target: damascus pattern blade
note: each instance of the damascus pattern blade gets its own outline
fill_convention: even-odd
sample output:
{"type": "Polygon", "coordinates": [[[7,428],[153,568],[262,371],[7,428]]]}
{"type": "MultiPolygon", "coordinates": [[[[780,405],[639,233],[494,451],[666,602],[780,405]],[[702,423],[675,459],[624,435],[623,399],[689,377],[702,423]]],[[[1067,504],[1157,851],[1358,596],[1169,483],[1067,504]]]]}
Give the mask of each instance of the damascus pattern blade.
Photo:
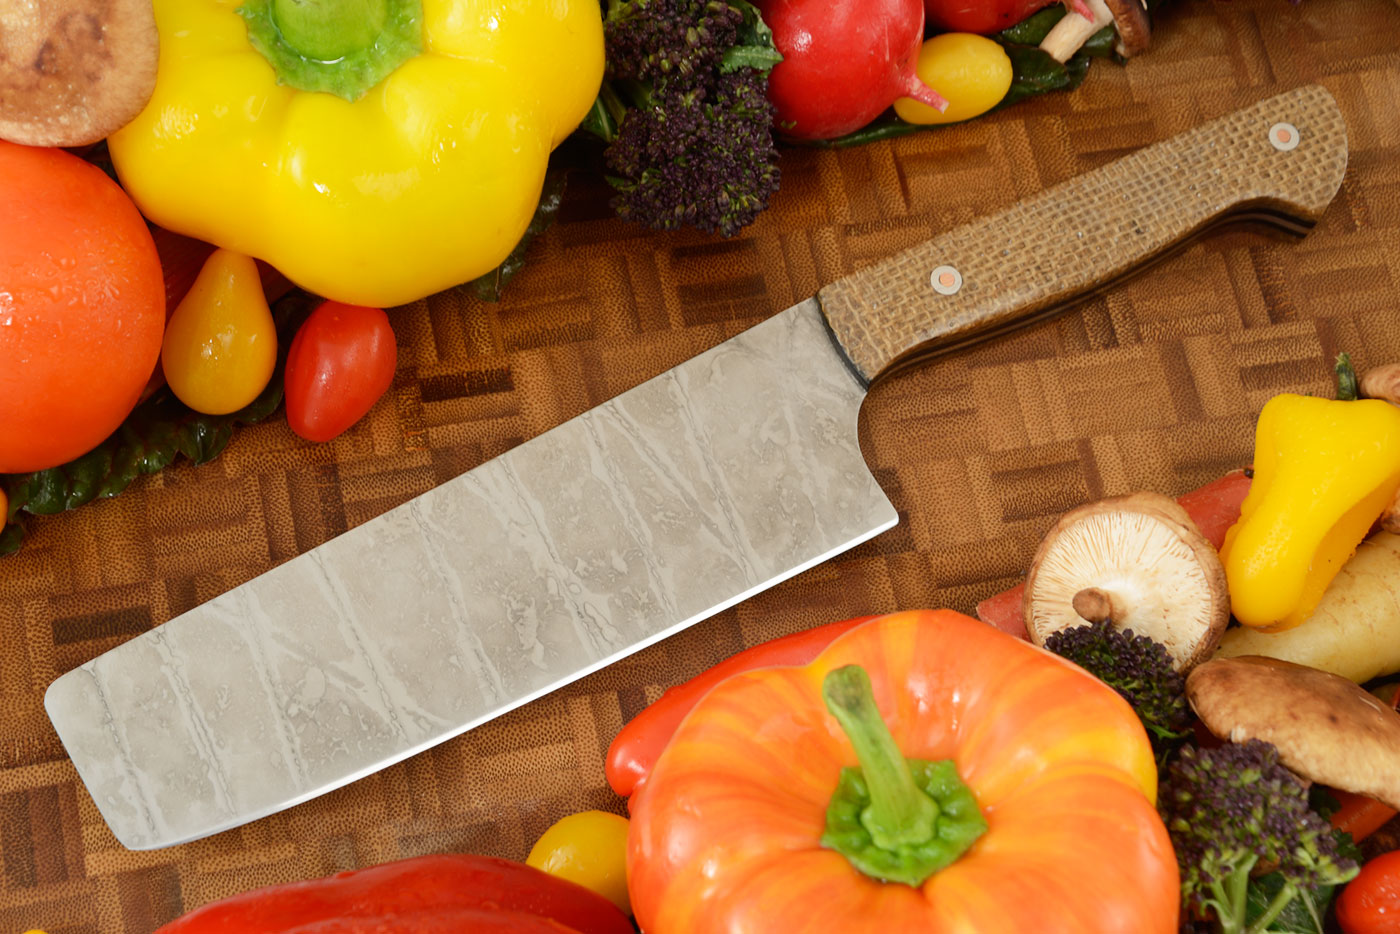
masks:
{"type": "Polygon", "coordinates": [[[231,828],[322,794],[419,752],[703,619],[894,525],[897,516],[862,459],[855,427],[864,389],[839,356],[814,301],[807,301],[469,472],[57,678],[45,696],[48,713],[99,809],[121,843],[136,850],[168,846],[231,828]]]}

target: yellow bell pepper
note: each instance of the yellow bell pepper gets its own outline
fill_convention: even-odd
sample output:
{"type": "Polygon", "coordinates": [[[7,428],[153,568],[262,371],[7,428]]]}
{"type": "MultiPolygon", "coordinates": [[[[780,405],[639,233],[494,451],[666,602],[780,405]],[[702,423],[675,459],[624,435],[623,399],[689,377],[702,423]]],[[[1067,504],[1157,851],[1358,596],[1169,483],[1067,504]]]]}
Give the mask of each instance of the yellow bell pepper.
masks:
{"type": "Polygon", "coordinates": [[[1222,551],[1234,616],[1244,625],[1270,631],[1287,630],[1307,620],[1329,584],[1400,487],[1400,408],[1379,400],[1340,401],[1286,394],[1271,399],[1264,407],[1257,424],[1253,483],[1242,505],[1240,520],[1227,532],[1222,551]]]}
{"type": "Polygon", "coordinates": [[[594,0],[154,0],[161,45],[156,88],[145,111],[108,141],[121,182],[147,217],[164,227],[267,261],[301,286],[330,299],[377,307],[403,304],[486,273],[500,263],[519,241],[537,206],[549,154],[586,116],[601,83],[603,64],[602,14],[594,0]]]}

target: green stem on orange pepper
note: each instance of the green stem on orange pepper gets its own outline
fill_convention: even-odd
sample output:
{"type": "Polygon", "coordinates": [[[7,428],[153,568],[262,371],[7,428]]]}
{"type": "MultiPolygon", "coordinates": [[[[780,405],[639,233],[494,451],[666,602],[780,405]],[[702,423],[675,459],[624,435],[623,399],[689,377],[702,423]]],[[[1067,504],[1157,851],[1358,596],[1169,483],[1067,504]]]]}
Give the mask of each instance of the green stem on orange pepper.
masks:
{"type": "Polygon", "coordinates": [[[822,844],[843,854],[860,871],[873,878],[916,886],[957,859],[988,827],[970,790],[961,780],[951,759],[937,762],[904,758],[875,704],[868,675],[860,666],[850,665],[831,671],[823,681],[823,698],[855,749],[860,767],[844,768],[828,808],[822,844]]]}

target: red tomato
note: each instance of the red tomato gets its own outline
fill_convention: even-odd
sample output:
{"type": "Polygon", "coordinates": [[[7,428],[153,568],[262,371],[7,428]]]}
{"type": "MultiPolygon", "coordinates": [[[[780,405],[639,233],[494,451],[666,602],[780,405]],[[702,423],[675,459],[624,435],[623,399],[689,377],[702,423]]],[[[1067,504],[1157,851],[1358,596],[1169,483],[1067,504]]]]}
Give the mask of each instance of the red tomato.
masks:
{"type": "Polygon", "coordinates": [[[60,465],[89,451],[117,429],[136,403],[159,358],[164,324],[164,283],[158,255],[146,223],[123,191],[97,168],[62,150],[27,147],[0,141],[0,473],[26,472],[60,465]]]}
{"type": "Polygon", "coordinates": [[[335,438],[361,419],[392,384],[397,360],[395,338],[386,314],[379,309],[327,301],[316,309],[298,331],[289,349],[285,372],[287,420],[294,433],[308,440],[320,442],[335,438]]]}
{"type": "Polygon", "coordinates": [[[1346,886],[1337,902],[1337,918],[1345,934],[1394,934],[1400,930],[1400,851],[1392,851],[1379,856],[1364,865],[1359,875],[1346,886]]]}

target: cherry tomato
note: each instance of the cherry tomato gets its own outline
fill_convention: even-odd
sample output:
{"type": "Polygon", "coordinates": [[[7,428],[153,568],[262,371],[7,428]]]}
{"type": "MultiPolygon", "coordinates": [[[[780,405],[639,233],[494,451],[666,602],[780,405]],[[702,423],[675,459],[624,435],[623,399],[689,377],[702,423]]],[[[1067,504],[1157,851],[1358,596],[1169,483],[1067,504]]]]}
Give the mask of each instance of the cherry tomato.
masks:
{"type": "Polygon", "coordinates": [[[392,384],[397,358],[395,338],[386,314],[379,309],[327,301],[316,309],[298,331],[289,350],[285,373],[287,420],[294,433],[310,441],[326,441],[335,438],[361,419],[392,384]]]}
{"type": "Polygon", "coordinates": [[[145,222],[122,190],[97,168],[64,151],[0,143],[0,473],[18,473],[58,466],[85,453],[113,433],[134,407],[157,362],[165,320],[163,276],[154,244],[145,222]]]}
{"type": "Polygon", "coordinates": [[[527,864],[550,874],[573,882],[609,899],[622,910],[630,914],[626,875],[626,855],[629,821],[613,813],[591,810],[564,817],[549,828],[539,839],[527,857],[527,864]]]}
{"type": "Polygon", "coordinates": [[[189,407],[205,414],[227,414],[246,407],[265,389],[275,369],[277,350],[276,328],[263,292],[256,261],[247,256],[219,248],[207,258],[190,289],[168,321],[161,356],[165,379],[177,397],[189,407]]]}
{"type": "Polygon", "coordinates": [[[1394,934],[1400,930],[1400,851],[1391,851],[1374,858],[1363,866],[1359,874],[1344,889],[1337,903],[1337,919],[1345,934],[1394,934]]]}

